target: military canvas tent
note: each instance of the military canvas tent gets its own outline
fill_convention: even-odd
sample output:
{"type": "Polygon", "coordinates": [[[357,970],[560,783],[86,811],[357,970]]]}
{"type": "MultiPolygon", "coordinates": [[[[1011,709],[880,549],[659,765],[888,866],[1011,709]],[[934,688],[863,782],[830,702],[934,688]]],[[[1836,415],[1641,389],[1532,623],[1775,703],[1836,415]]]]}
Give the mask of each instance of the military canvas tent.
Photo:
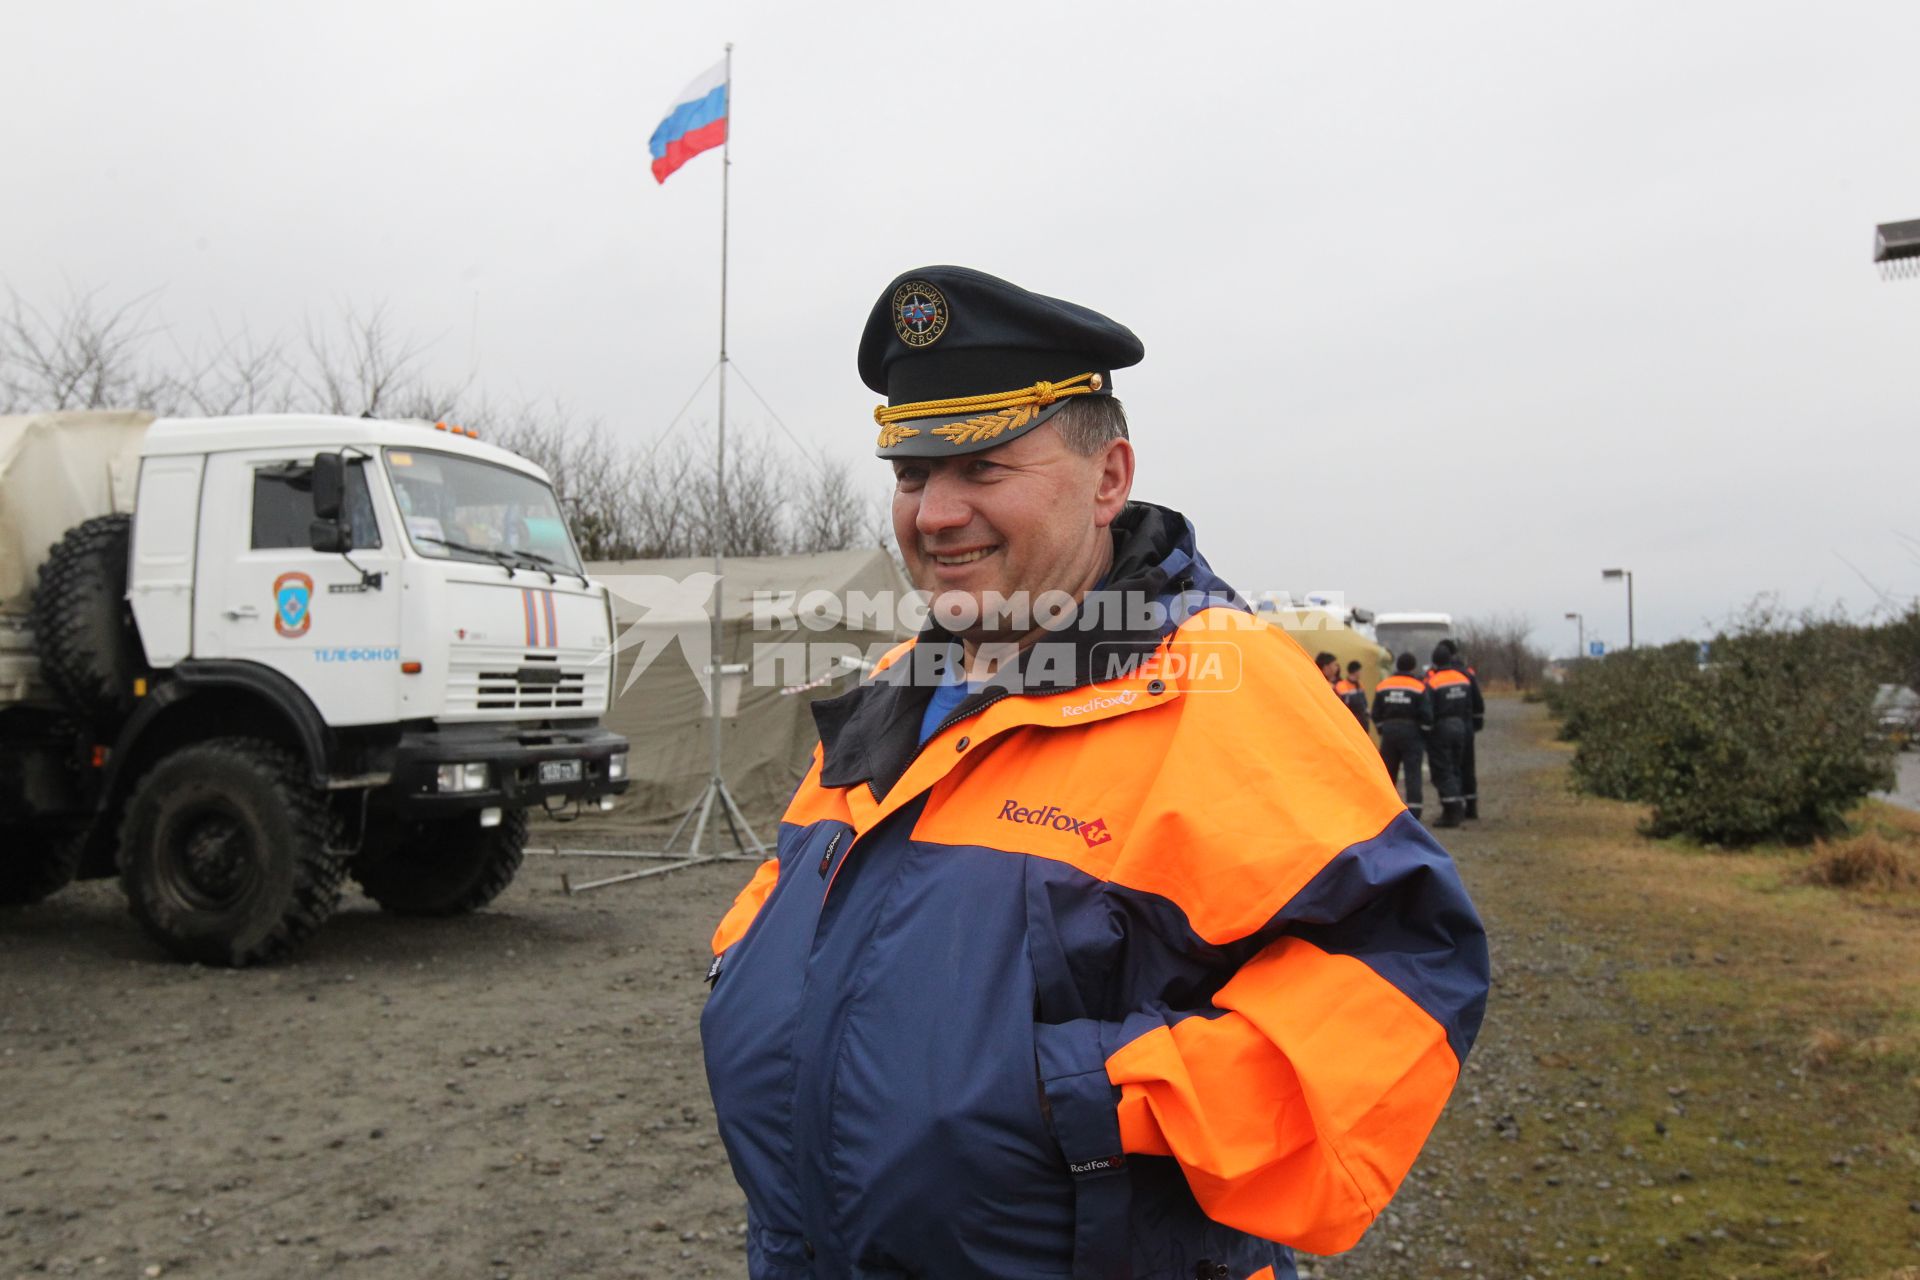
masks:
{"type": "MultiPolygon", "coordinates": [[[[725,721],[723,772],[734,795],[749,817],[762,822],[778,813],[804,774],[817,738],[810,710],[812,702],[846,691],[864,674],[855,659],[870,661],[910,634],[900,623],[900,600],[910,588],[887,552],[878,548],[787,556],[728,558],[724,563],[720,663],[740,680],[737,711],[725,721]]],[[[669,820],[697,801],[710,771],[710,730],[703,676],[707,661],[712,560],[694,558],[592,562],[586,569],[612,591],[619,640],[608,726],[630,738],[632,787],[620,804],[622,815],[643,820],[669,820]]]]}

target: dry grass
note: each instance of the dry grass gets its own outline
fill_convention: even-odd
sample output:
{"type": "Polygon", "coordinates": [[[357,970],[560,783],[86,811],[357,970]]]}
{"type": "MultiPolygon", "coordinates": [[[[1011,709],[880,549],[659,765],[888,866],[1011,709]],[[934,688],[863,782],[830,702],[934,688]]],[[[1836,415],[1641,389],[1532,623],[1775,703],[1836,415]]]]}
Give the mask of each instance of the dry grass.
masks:
{"type": "MultiPolygon", "coordinates": [[[[1444,1117],[1424,1161],[1463,1171],[1483,1194],[1445,1201],[1448,1236],[1489,1277],[1602,1275],[1579,1261],[1596,1257],[1607,1276],[1700,1280],[1908,1280],[1920,1219],[1909,1210],[1920,1144],[1920,890],[1840,893],[1800,878],[1815,850],[1773,846],[1727,851],[1639,835],[1640,807],[1570,792],[1563,763],[1571,751],[1538,708],[1503,707],[1485,760],[1499,766],[1501,750],[1528,752],[1529,767],[1499,771],[1486,821],[1449,842],[1493,932],[1496,984],[1472,1080],[1444,1117]],[[1511,1111],[1512,1124],[1489,1124],[1493,1107],[1511,1111]]],[[[1857,828],[1920,857],[1920,816],[1869,804],[1852,816],[1857,828]]],[[[1439,1261],[1420,1271],[1390,1265],[1331,1275],[1440,1275],[1439,1261]]]]}
{"type": "Polygon", "coordinates": [[[1920,858],[1908,842],[1890,838],[1878,831],[1870,831],[1841,840],[1817,842],[1810,862],[1798,872],[1797,879],[1802,883],[1834,888],[1889,892],[1920,888],[1920,858]]]}
{"type": "MultiPolygon", "coordinates": [[[[1920,1061],[1920,888],[1834,891],[1806,871],[1832,850],[1777,845],[1725,851],[1638,835],[1639,806],[1570,793],[1562,765],[1503,779],[1490,822],[1459,840],[1462,870],[1488,914],[1505,968],[1489,1014],[1489,1044],[1506,1035],[1538,1070],[1529,1099],[1560,1104],[1551,1126],[1518,1107],[1519,1136],[1447,1148],[1486,1173],[1502,1204],[1519,1204],[1540,1232],[1516,1252],[1494,1216],[1461,1229],[1485,1275],[1571,1275],[1538,1242],[1568,1240],[1572,1256],[1611,1255],[1609,1275],[1760,1280],[1895,1280],[1920,1238],[1920,1220],[1911,1211],[1920,1061]],[[1526,935],[1548,923],[1580,941],[1565,970],[1532,969],[1554,954],[1526,935]]],[[[1869,803],[1851,817],[1861,836],[1835,842],[1866,862],[1874,845],[1920,860],[1920,815],[1869,803]]],[[[1562,762],[1570,751],[1536,708],[1504,722],[1525,747],[1562,762]]]]}
{"type": "Polygon", "coordinates": [[[1808,1035],[1801,1046],[1800,1059],[1803,1067],[1814,1068],[1826,1067],[1849,1061],[1868,1062],[1889,1057],[1901,1051],[1901,1045],[1895,1037],[1882,1034],[1859,1036],[1851,1035],[1829,1026],[1818,1026],[1808,1035]]]}

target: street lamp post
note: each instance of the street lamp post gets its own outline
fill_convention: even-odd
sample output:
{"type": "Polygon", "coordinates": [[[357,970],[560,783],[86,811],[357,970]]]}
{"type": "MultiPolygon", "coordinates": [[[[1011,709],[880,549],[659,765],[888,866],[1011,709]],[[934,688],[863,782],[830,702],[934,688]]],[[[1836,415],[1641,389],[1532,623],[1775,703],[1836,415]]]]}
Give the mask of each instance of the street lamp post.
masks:
{"type": "Polygon", "coordinates": [[[1602,570],[1603,580],[1625,580],[1627,592],[1628,649],[1633,649],[1634,643],[1633,576],[1631,571],[1618,568],[1602,570]]]}
{"type": "Polygon", "coordinates": [[[1584,623],[1583,614],[1576,612],[1567,612],[1565,615],[1566,619],[1576,621],[1577,631],[1577,641],[1576,658],[1584,657],[1587,653],[1584,638],[1584,623]]]}

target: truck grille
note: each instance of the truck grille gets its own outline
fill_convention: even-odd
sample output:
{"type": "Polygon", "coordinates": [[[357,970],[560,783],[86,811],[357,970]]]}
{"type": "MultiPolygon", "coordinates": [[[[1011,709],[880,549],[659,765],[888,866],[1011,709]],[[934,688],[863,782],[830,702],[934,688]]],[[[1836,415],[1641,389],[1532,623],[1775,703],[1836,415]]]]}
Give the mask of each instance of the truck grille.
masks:
{"type": "Polygon", "coordinates": [[[604,668],[563,665],[553,654],[495,654],[482,658],[455,658],[450,673],[446,707],[448,714],[477,713],[484,717],[519,713],[598,714],[605,706],[607,676],[604,668]]]}

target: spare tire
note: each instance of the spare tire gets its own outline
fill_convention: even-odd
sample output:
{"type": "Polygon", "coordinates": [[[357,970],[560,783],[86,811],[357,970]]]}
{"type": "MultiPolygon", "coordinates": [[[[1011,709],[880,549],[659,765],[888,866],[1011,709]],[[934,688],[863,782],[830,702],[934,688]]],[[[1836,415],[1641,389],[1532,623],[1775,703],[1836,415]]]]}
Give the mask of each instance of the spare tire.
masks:
{"type": "Polygon", "coordinates": [[[110,722],[130,701],[133,679],[145,668],[144,657],[126,603],[132,515],[116,514],[92,518],[70,529],[60,542],[51,547],[34,592],[30,617],[43,677],[69,711],[93,723],[110,722]]]}

